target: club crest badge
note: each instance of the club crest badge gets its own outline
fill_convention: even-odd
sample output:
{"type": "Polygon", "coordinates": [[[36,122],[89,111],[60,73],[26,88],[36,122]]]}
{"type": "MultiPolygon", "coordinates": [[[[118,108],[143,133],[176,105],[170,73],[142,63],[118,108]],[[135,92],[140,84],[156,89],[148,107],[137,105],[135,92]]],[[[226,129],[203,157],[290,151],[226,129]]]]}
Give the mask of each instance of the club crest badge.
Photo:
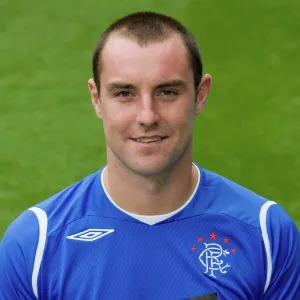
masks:
{"type": "Polygon", "coordinates": [[[203,268],[205,274],[209,275],[210,277],[217,278],[216,276],[226,274],[230,270],[231,266],[230,261],[232,260],[231,257],[233,255],[237,252],[236,248],[232,246],[231,240],[227,237],[220,237],[214,232],[207,237],[200,236],[197,241],[197,244],[192,246],[191,250],[197,254],[199,262],[203,268]]]}

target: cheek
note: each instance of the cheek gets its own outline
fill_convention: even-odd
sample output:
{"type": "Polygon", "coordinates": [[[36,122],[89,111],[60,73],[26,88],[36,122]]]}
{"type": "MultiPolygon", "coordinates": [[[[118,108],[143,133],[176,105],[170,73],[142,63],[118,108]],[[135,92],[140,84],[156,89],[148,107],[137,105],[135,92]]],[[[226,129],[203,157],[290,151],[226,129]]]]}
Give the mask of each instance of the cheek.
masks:
{"type": "Polygon", "coordinates": [[[114,105],[105,105],[107,106],[103,106],[102,115],[103,125],[106,136],[108,137],[112,135],[122,134],[127,131],[131,122],[132,118],[132,117],[126,110],[119,107],[114,107],[114,105]]]}
{"type": "Polygon", "coordinates": [[[174,106],[169,112],[170,120],[172,120],[172,123],[178,125],[178,127],[185,128],[190,127],[193,122],[195,111],[195,106],[190,104],[184,104],[186,105],[182,105],[174,106]]]}
{"type": "Polygon", "coordinates": [[[194,108],[190,106],[182,107],[178,110],[176,114],[174,112],[174,118],[173,123],[176,127],[178,134],[179,143],[183,145],[184,145],[189,141],[190,141],[193,135],[194,114],[194,108]]]}

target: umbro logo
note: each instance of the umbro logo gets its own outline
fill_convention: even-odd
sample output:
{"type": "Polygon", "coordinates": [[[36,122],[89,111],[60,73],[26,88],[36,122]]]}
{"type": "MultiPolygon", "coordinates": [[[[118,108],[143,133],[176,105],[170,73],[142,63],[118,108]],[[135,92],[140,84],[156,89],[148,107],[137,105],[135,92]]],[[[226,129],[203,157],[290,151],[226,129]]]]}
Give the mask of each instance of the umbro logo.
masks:
{"type": "Polygon", "coordinates": [[[89,242],[94,241],[107,235],[115,231],[114,229],[91,229],[93,228],[77,233],[73,235],[67,236],[68,239],[84,241],[89,242]]]}

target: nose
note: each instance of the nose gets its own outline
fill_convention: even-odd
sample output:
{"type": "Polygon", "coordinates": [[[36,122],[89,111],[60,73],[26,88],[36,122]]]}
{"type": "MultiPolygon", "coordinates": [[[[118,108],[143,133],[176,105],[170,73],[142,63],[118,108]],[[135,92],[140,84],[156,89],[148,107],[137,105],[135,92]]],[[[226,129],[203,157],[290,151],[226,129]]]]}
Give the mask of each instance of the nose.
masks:
{"type": "Polygon", "coordinates": [[[142,126],[152,127],[158,124],[160,120],[159,111],[158,113],[157,105],[155,102],[151,97],[145,96],[139,101],[137,113],[137,123],[142,126]]]}

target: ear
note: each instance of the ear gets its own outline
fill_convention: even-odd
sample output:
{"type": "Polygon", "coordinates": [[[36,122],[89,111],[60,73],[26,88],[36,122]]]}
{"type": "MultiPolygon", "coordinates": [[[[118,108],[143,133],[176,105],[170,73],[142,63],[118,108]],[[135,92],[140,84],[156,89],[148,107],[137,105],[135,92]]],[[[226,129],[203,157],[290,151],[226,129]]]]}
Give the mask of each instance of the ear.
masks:
{"type": "Polygon", "coordinates": [[[197,90],[196,109],[195,114],[197,115],[201,113],[205,106],[207,102],[208,96],[210,91],[212,80],[211,76],[208,74],[207,74],[203,76],[201,80],[197,90]]]}
{"type": "Polygon", "coordinates": [[[97,116],[98,116],[99,119],[102,119],[101,108],[100,110],[101,104],[98,91],[96,85],[93,78],[88,80],[88,85],[90,93],[93,106],[97,116]]]}

